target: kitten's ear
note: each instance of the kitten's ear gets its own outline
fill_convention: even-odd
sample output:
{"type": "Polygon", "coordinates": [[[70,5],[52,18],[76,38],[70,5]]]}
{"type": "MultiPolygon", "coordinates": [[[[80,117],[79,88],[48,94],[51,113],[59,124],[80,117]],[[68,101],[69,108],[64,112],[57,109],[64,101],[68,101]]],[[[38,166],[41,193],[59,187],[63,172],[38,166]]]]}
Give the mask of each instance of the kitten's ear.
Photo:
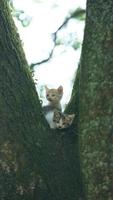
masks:
{"type": "Polygon", "coordinates": [[[59,86],[57,90],[58,90],[59,93],[63,93],[63,86],[59,86]]]}
{"type": "Polygon", "coordinates": [[[55,109],[54,114],[55,117],[58,113],[55,109]]]}
{"type": "Polygon", "coordinates": [[[60,111],[56,110],[54,112],[54,116],[60,117],[61,113],[60,111]]]}
{"type": "Polygon", "coordinates": [[[75,115],[76,114],[73,114],[69,115],[69,117],[71,121],[71,124],[73,122],[75,115]]]}
{"type": "Polygon", "coordinates": [[[44,86],[47,93],[49,91],[49,89],[46,85],[44,86]]]}
{"type": "Polygon", "coordinates": [[[58,122],[60,119],[60,115],[61,113],[59,111],[55,110],[53,116],[53,120],[54,122],[58,122]]]}

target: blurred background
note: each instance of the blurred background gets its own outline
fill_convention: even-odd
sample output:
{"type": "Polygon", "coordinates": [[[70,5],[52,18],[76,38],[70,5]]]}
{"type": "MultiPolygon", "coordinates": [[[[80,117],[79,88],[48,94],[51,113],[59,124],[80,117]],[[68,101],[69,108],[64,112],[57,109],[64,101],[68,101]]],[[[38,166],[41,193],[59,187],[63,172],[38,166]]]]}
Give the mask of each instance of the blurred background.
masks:
{"type": "Polygon", "coordinates": [[[70,0],[66,1],[62,0],[9,0],[10,9],[19,33],[25,53],[29,66],[31,72],[34,80],[39,97],[43,102],[43,104],[46,104],[45,93],[44,86],[46,85],[50,88],[56,88],[62,85],[64,89],[64,93],[62,103],[63,110],[68,102],[69,102],[74,81],[76,76],[76,72],[79,62],[82,44],[84,30],[86,1],[84,0],[70,0]]]}

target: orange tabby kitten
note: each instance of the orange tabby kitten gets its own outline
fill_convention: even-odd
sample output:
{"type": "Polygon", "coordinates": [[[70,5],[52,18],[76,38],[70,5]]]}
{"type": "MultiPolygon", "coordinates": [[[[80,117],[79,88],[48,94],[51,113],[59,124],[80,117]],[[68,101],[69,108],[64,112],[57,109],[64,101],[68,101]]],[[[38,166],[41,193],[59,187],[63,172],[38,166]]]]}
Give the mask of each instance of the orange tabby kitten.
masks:
{"type": "Polygon", "coordinates": [[[55,129],[56,127],[56,123],[53,121],[54,111],[57,110],[61,111],[62,110],[60,101],[61,101],[63,94],[63,88],[64,87],[60,86],[56,89],[50,89],[46,86],[45,85],[46,93],[46,97],[48,101],[48,104],[45,106],[43,106],[43,110],[45,117],[48,122],[50,126],[50,128],[55,129]]]}

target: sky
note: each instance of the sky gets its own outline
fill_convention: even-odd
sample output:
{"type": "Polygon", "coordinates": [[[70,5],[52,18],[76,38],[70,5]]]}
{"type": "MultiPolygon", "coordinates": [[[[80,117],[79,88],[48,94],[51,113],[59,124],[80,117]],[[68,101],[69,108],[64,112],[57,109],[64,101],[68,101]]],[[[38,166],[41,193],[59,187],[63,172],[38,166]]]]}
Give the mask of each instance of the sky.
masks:
{"type": "MultiPolygon", "coordinates": [[[[86,1],[84,0],[42,0],[14,0],[14,5],[17,9],[24,10],[26,14],[32,19],[28,27],[22,27],[21,23],[14,18],[17,28],[18,26],[18,31],[22,40],[23,46],[26,56],[26,58],[29,64],[33,63],[38,62],[48,57],[50,51],[53,46],[53,42],[52,39],[51,34],[54,33],[63,22],[66,16],[69,16],[69,13],[73,11],[78,7],[85,8],[86,1]]],[[[46,103],[44,96],[44,91],[42,94],[41,92],[46,84],[49,88],[56,88],[62,85],[64,89],[64,93],[62,101],[63,108],[67,104],[70,98],[72,89],[73,81],[75,77],[78,64],[80,56],[81,49],[75,50],[68,43],[64,42],[63,44],[56,47],[54,52],[53,57],[50,61],[44,64],[35,67],[35,73],[34,79],[37,79],[36,89],[39,95],[42,99],[45,105],[46,103]]],[[[69,35],[70,35],[82,43],[83,34],[84,30],[84,22],[76,20],[70,20],[67,26],[60,31],[58,35],[61,40],[70,40],[69,35]]]]}

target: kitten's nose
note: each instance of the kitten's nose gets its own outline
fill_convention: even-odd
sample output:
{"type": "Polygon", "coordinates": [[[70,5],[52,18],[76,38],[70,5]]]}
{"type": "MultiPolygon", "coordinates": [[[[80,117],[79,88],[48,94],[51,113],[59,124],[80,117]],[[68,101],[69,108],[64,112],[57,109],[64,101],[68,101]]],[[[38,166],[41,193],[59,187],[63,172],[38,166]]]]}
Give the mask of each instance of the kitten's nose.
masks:
{"type": "Polygon", "coordinates": [[[59,129],[63,128],[61,127],[63,126],[58,126],[59,129]]]}

